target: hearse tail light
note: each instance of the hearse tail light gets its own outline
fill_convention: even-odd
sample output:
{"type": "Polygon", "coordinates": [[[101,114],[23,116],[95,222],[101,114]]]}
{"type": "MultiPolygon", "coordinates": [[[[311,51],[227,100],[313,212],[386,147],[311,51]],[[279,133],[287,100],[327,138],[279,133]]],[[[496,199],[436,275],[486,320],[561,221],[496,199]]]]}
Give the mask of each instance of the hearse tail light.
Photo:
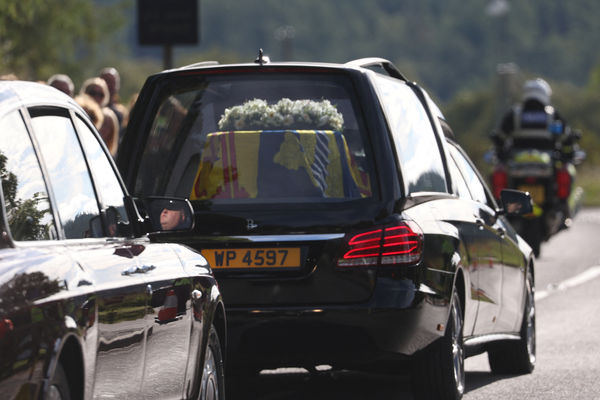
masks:
{"type": "Polygon", "coordinates": [[[376,265],[378,263],[381,251],[381,248],[383,229],[376,229],[354,235],[347,243],[347,250],[342,258],[338,259],[338,266],[343,267],[366,266],[376,265]]]}
{"type": "Polygon", "coordinates": [[[422,256],[423,242],[423,234],[419,226],[412,221],[405,221],[400,224],[392,227],[386,227],[384,233],[382,254],[381,265],[410,264],[419,262],[422,256]]]}
{"type": "Polygon", "coordinates": [[[402,221],[395,224],[357,234],[351,237],[347,244],[347,248],[343,256],[338,259],[337,265],[340,267],[350,267],[371,266],[379,264],[388,266],[397,265],[415,264],[419,262],[422,256],[423,242],[423,233],[417,224],[412,221],[402,221]]]}

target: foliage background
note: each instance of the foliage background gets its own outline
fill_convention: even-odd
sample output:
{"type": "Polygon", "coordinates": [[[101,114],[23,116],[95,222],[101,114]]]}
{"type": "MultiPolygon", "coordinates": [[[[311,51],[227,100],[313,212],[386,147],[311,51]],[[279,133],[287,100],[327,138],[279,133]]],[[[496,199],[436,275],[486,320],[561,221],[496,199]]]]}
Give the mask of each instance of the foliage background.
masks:
{"type": "MultiPolygon", "coordinates": [[[[600,55],[597,44],[600,40],[600,3],[596,0],[531,0],[524,2],[508,0],[251,0],[199,0],[200,41],[198,45],[174,47],[174,67],[204,60],[216,60],[222,63],[252,61],[261,47],[274,60],[292,60],[344,62],[357,58],[378,56],[390,59],[411,79],[423,85],[438,102],[461,143],[484,171],[483,154],[490,146],[488,135],[497,123],[502,110],[518,98],[520,84],[527,78],[541,76],[552,84],[556,106],[571,124],[583,132],[582,146],[589,155],[579,176],[591,186],[587,193],[600,192],[600,179],[596,179],[600,166],[600,55]],[[497,68],[515,65],[514,74],[501,75],[497,68]]],[[[11,72],[23,79],[45,80],[55,72],[69,73],[78,88],[85,78],[95,75],[102,66],[113,65],[120,70],[122,81],[121,99],[126,103],[142,85],[146,76],[162,69],[162,48],[137,46],[136,0],[1,0],[0,5],[0,75],[11,72]]],[[[174,7],[180,0],[168,0],[174,7]]],[[[588,198],[588,202],[600,201],[588,198]]]]}

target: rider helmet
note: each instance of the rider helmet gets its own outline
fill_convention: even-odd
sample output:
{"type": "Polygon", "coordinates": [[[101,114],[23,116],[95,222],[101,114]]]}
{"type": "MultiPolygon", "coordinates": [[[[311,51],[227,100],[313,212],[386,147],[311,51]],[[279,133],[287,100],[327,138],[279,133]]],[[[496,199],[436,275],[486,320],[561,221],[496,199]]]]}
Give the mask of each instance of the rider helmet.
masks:
{"type": "Polygon", "coordinates": [[[544,80],[540,78],[535,79],[526,81],[523,86],[523,101],[534,99],[540,102],[545,105],[549,105],[552,92],[550,85],[544,80]]]}

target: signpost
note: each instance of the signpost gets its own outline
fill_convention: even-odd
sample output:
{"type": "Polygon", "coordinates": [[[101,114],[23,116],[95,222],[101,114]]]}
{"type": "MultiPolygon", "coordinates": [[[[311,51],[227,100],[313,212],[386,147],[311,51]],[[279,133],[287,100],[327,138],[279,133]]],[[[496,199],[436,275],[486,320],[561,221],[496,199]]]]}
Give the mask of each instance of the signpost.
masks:
{"type": "Polygon", "coordinates": [[[177,45],[196,45],[199,41],[199,0],[137,0],[138,41],[140,45],[155,46],[163,46],[163,62],[165,70],[173,67],[173,55],[172,46],[177,45]]]}

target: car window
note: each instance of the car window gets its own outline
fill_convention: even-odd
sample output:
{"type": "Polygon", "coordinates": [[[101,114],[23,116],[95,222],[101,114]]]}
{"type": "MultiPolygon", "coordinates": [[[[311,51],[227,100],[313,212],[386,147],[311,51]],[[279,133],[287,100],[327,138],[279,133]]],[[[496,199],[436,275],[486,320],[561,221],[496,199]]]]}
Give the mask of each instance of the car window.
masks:
{"type": "Polygon", "coordinates": [[[425,110],[411,88],[401,81],[378,75],[374,78],[393,137],[397,155],[399,158],[402,175],[407,193],[422,192],[446,192],[447,190],[444,168],[442,158],[433,128],[425,110]]]}
{"type": "Polygon", "coordinates": [[[448,146],[450,152],[452,157],[456,162],[466,181],[470,192],[474,200],[488,205],[492,207],[488,200],[484,186],[471,164],[459,150],[453,146],[448,146]]]}
{"type": "Polygon", "coordinates": [[[70,118],[57,115],[41,115],[32,117],[32,124],[34,133],[43,157],[53,191],[59,216],[67,239],[89,237],[93,235],[90,223],[93,218],[99,216],[98,204],[82,151],[70,118]]]}
{"type": "Polygon", "coordinates": [[[103,209],[114,208],[118,213],[119,220],[126,223],[128,219],[124,204],[124,192],[117,176],[109,160],[107,155],[103,150],[96,135],[91,131],[89,126],[80,118],[76,118],[75,123],[88,159],[89,166],[98,189],[98,197],[103,209]]]}
{"type": "Polygon", "coordinates": [[[452,180],[453,191],[458,197],[471,200],[472,198],[466,182],[452,155],[448,159],[448,164],[452,180]]]}
{"type": "Polygon", "coordinates": [[[351,83],[348,78],[331,74],[295,74],[212,75],[189,77],[175,77],[164,85],[143,153],[135,189],[136,194],[172,195],[197,200],[209,200],[215,204],[254,204],[270,202],[297,203],[344,201],[370,197],[374,193],[362,126],[351,83]]]}
{"type": "Polygon", "coordinates": [[[18,241],[45,240],[57,238],[57,233],[47,191],[33,146],[20,113],[16,111],[9,114],[0,120],[0,129],[3,138],[0,142],[0,172],[7,220],[13,239],[18,241]]]}

